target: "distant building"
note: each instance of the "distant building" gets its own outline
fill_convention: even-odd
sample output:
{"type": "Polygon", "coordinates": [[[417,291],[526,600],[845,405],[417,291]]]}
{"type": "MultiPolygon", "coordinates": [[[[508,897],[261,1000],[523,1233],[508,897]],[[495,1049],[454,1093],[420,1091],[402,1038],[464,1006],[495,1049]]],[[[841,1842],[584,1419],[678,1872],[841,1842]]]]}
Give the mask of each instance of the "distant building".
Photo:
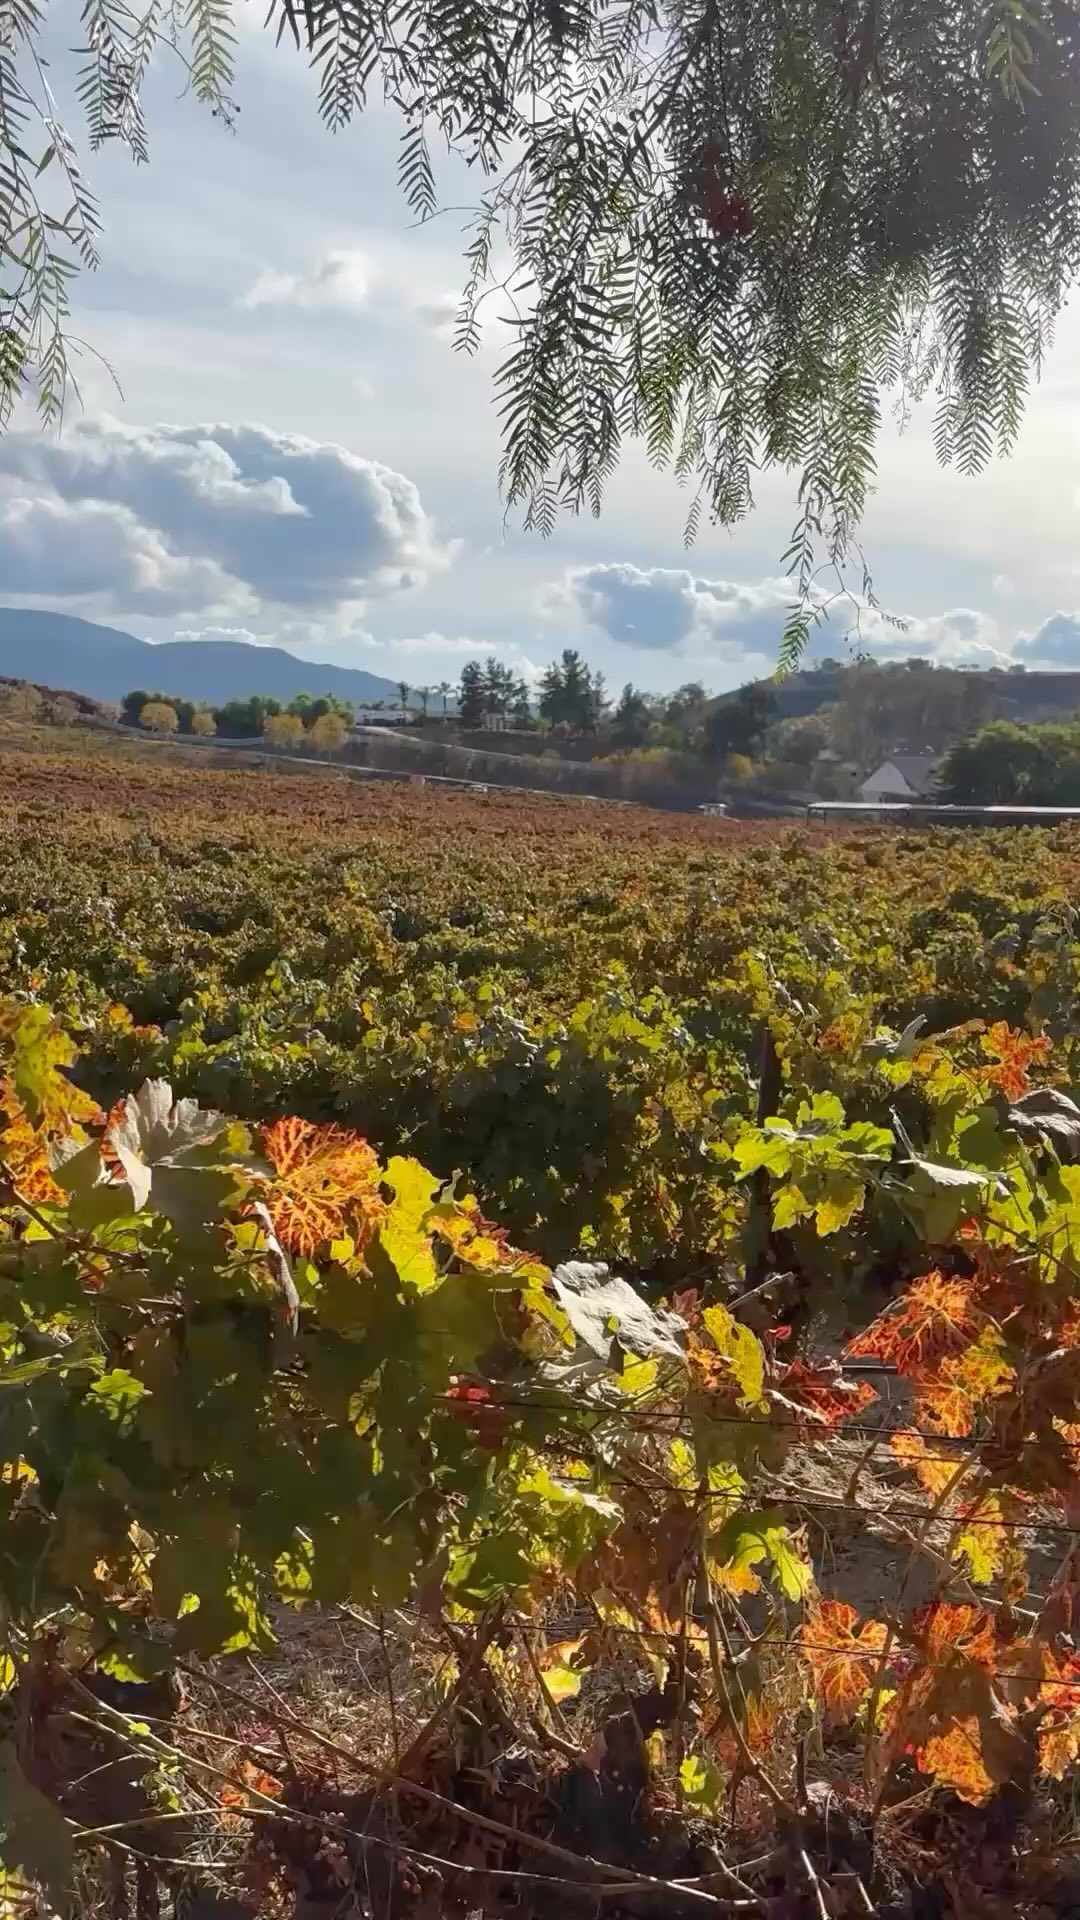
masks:
{"type": "Polygon", "coordinates": [[[861,782],[857,790],[859,799],[865,803],[886,802],[908,802],[929,797],[933,795],[938,757],[930,754],[896,753],[883,761],[878,768],[861,782]]]}

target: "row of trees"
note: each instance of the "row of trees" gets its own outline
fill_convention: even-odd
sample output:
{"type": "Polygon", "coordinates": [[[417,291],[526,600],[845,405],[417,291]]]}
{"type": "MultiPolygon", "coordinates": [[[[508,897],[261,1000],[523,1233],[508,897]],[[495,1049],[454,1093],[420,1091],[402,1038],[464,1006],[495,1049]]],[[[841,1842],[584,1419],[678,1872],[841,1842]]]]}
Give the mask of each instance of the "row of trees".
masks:
{"type": "Polygon", "coordinates": [[[216,709],[157,693],[135,690],[124,698],[121,711],[126,723],[161,736],[186,735],[192,737],[261,738],[277,750],[294,751],[306,744],[319,753],[336,753],[344,745],[354,721],[351,705],[330,695],[315,698],[303,693],[286,706],[272,697],[254,696],[246,701],[233,700],[216,709]]]}
{"type": "Polygon", "coordinates": [[[121,704],[121,720],[126,724],[159,733],[175,733],[205,737],[220,734],[227,738],[258,738],[266,735],[269,720],[295,719],[301,736],[322,720],[334,716],[340,721],[343,739],[355,722],[352,704],[331,694],[315,696],[302,692],[286,705],[274,697],[256,694],[245,700],[233,699],[218,706],[184,699],[169,694],[138,689],[127,694],[121,704]]]}
{"type": "MultiPolygon", "coordinates": [[[[441,716],[473,731],[495,720],[516,730],[539,730],[554,736],[592,736],[601,754],[664,754],[670,760],[745,772],[747,761],[774,784],[802,788],[835,778],[835,765],[865,773],[895,750],[945,752],[958,740],[968,742],[1000,712],[1002,698],[988,675],[940,667],[916,656],[901,663],[827,662],[784,693],[785,715],[769,682],[754,682],[718,697],[693,680],[662,696],[627,683],[613,700],[601,671],[592,668],[577,650],[568,647],[545,669],[535,689],[494,655],[466,662],[458,682],[418,687],[399,681],[400,714],[426,718],[433,700],[441,701],[441,716]],[[804,695],[810,711],[790,712],[804,695]]],[[[295,747],[322,720],[341,722],[320,730],[340,744],[355,723],[352,706],[333,695],[301,694],[286,704],[260,693],[216,707],[137,689],[123,700],[123,719],[150,731],[267,739],[277,747],[295,747]]],[[[967,798],[992,788],[1014,798],[1026,781],[1046,781],[1042,758],[1038,775],[1031,773],[1033,728],[1004,727],[987,736],[999,743],[999,771],[964,775],[967,798]]],[[[985,756],[978,751],[974,761],[981,770],[985,756]]]]}
{"type": "Polygon", "coordinates": [[[542,673],[534,699],[525,681],[491,655],[485,662],[470,661],[463,669],[457,693],[456,716],[462,726],[476,729],[493,715],[522,730],[538,726],[555,734],[607,736],[616,748],[658,747],[720,760],[734,751],[752,756],[761,750],[775,703],[771,691],[763,683],[751,684],[717,700],[698,682],[687,683],[668,696],[652,694],[627,683],[616,701],[612,701],[602,671],[591,668],[576,649],[567,648],[542,673]]]}

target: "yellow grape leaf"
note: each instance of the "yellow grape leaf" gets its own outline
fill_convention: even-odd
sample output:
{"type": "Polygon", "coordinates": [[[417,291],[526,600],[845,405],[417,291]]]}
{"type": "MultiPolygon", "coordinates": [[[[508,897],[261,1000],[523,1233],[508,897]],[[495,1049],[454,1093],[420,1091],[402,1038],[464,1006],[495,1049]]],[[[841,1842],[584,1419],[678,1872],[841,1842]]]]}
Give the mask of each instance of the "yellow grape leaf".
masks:
{"type": "Polygon", "coordinates": [[[617,1376],[616,1384],[623,1393],[629,1396],[639,1397],[649,1393],[656,1384],[659,1374],[659,1360],[639,1358],[628,1352],[623,1355],[622,1373],[617,1376]]]}
{"type": "Polygon", "coordinates": [[[684,1756],[679,1769],[679,1780],[684,1796],[696,1811],[713,1812],[719,1804],[724,1790],[724,1776],[714,1764],[702,1755],[693,1754],[684,1756]]]}
{"type": "Polygon", "coordinates": [[[584,1674],[564,1664],[560,1664],[544,1670],[544,1681],[547,1691],[553,1700],[560,1704],[564,1701],[576,1697],[580,1690],[584,1674]]]}
{"type": "Polygon", "coordinates": [[[761,1343],[749,1328],[736,1321],[728,1309],[720,1304],[704,1309],[702,1319],[715,1347],[728,1363],[739,1390],[741,1401],[748,1406],[756,1406],[762,1401],[764,1389],[764,1353],[761,1343]]]}
{"type": "Polygon", "coordinates": [[[976,1584],[989,1584],[1002,1570],[1010,1543],[1010,1534],[1004,1523],[1006,1518],[1000,1497],[992,1492],[980,1498],[972,1514],[955,1541],[955,1557],[967,1557],[972,1581],[976,1584]]]}
{"type": "Polygon", "coordinates": [[[0,1005],[0,1039],[11,1053],[11,1078],[17,1099],[32,1125],[63,1133],[76,1121],[100,1121],[103,1117],[97,1102],[70,1081],[60,1069],[73,1065],[80,1051],[45,1006],[8,1001],[0,1005]]]}
{"type": "Polygon", "coordinates": [[[384,1178],[395,1196],[379,1228],[379,1243],[390,1259],[400,1279],[422,1293],[436,1287],[439,1278],[430,1236],[424,1225],[440,1182],[414,1159],[395,1155],[388,1163],[384,1178]]]}
{"type": "Polygon", "coordinates": [[[335,1125],[320,1125],[295,1117],[286,1117],[261,1128],[261,1145],[275,1173],[265,1201],[279,1239],[290,1252],[310,1257],[352,1229],[364,1238],[386,1211],[378,1190],[380,1169],[376,1154],[362,1135],[335,1125]]]}
{"type": "Polygon", "coordinates": [[[865,1182],[836,1170],[830,1170],[825,1196],[816,1205],[815,1218],[818,1235],[823,1237],[849,1224],[862,1205],[865,1198],[866,1188],[865,1182]]]}
{"type": "Polygon", "coordinates": [[[668,1458],[670,1483],[683,1491],[692,1491],[697,1488],[700,1480],[700,1472],[692,1449],[686,1439],[678,1435],[671,1441],[668,1458]]]}
{"type": "Polygon", "coordinates": [[[745,1595],[752,1595],[761,1592],[761,1581],[750,1566],[731,1563],[723,1564],[710,1557],[708,1561],[709,1574],[714,1586],[736,1598],[745,1595]]]}
{"type": "Polygon", "coordinates": [[[935,1499],[941,1494],[955,1473],[957,1462],[949,1458],[943,1458],[940,1451],[928,1450],[923,1435],[911,1429],[899,1429],[890,1438],[890,1450],[897,1461],[914,1472],[922,1488],[935,1499]]]}

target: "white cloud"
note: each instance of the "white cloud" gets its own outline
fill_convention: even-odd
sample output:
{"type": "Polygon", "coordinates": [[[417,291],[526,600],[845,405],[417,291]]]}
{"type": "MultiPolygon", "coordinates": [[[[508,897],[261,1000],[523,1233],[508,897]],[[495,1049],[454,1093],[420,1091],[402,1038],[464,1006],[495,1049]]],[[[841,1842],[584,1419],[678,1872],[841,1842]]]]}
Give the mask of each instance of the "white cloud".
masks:
{"type": "Polygon", "coordinates": [[[761,655],[777,645],[791,597],[790,582],[767,579],[750,586],[697,578],[686,569],[640,568],[630,563],[611,563],[571,570],[549,595],[546,610],[560,618],[569,607],[588,624],[621,645],[652,652],[747,651],[761,655]]]}
{"type": "Polygon", "coordinates": [[[541,668],[516,645],[482,643],[469,637],[450,636],[438,631],[430,631],[420,635],[401,638],[382,638],[366,633],[355,633],[349,637],[367,650],[385,655],[388,660],[394,657],[422,656],[437,660],[442,658],[447,666],[459,670],[467,658],[484,658],[491,654],[531,684],[539,680],[541,668]]]}
{"type": "MultiPolygon", "coordinates": [[[[610,563],[572,570],[545,595],[544,611],[564,619],[568,610],[619,645],[655,653],[674,654],[725,664],[744,659],[748,666],[775,659],[793,595],[790,580],[770,577],[748,583],[708,580],[683,569],[641,568],[629,563],[610,563]]],[[[882,659],[923,655],[945,662],[978,665],[1002,664],[1011,657],[994,617],[961,607],[938,615],[910,617],[897,626],[880,612],[845,598],[826,606],[822,597],[823,620],[812,632],[809,654],[818,658],[858,647],[882,659]]]]}
{"type": "Polygon", "coordinates": [[[1013,658],[1023,665],[1075,668],[1080,667],[1080,611],[1066,612],[1060,611],[1050,616],[1033,634],[1019,637],[1013,649],[1013,658]]]}
{"type": "Polygon", "coordinates": [[[300,272],[286,272],[264,267],[237,303],[241,308],[286,307],[359,311],[368,305],[372,284],[372,267],[367,255],[356,249],[333,249],[325,253],[300,272]]]}
{"type": "Polygon", "coordinates": [[[28,597],[104,599],[134,611],[166,614],[231,597],[243,601],[244,593],[239,582],[229,581],[211,558],[174,553],[156,529],[143,524],[129,508],[118,503],[94,499],[68,501],[52,496],[9,495],[0,498],[0,577],[7,593],[28,597]]]}
{"type": "Polygon", "coordinates": [[[121,607],[159,613],[247,614],[262,604],[296,611],[306,618],[335,618],[367,597],[421,584],[450,563],[455,549],[439,537],[412,481],[393,469],[335,445],[254,425],[127,427],[105,417],[79,423],[59,442],[31,433],[9,435],[0,445],[0,578],[9,592],[56,596],[105,595],[121,607]]]}
{"type": "Polygon", "coordinates": [[[253,645],[271,645],[275,643],[261,638],[249,629],[241,627],[210,626],[198,629],[179,629],[169,637],[176,641],[214,641],[237,642],[253,645]]]}

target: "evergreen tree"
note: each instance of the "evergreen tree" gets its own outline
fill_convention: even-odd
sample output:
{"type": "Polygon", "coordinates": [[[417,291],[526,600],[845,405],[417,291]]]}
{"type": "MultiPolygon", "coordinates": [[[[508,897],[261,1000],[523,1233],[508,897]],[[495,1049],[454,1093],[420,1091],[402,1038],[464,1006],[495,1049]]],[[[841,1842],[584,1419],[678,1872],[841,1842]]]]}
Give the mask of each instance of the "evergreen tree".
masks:
{"type": "Polygon", "coordinates": [[[612,721],[612,734],[621,746],[639,746],[647,736],[650,717],[647,698],[629,682],[624,685],[612,721]]]}
{"type": "Polygon", "coordinates": [[[563,718],[564,702],[564,683],[561,668],[557,662],[552,662],[544,671],[540,678],[539,708],[540,716],[552,726],[560,724],[563,718]]]}
{"type": "Polygon", "coordinates": [[[590,692],[590,726],[592,730],[597,730],[603,726],[610,712],[611,704],[604,675],[600,670],[592,676],[590,692]]]}
{"type": "Polygon", "coordinates": [[[539,709],[541,714],[552,726],[562,726],[574,731],[589,731],[594,725],[593,684],[589,668],[575,649],[566,648],[559,661],[551,663],[541,677],[539,709]]]}
{"type": "Polygon", "coordinates": [[[466,663],[462,670],[457,699],[459,718],[463,728],[476,729],[482,726],[486,707],[486,696],[484,670],[479,660],[471,660],[466,663]]]}
{"type": "Polygon", "coordinates": [[[512,695],[513,683],[513,673],[493,655],[488,655],[483,667],[483,679],[485,710],[489,715],[504,717],[512,695]]]}

